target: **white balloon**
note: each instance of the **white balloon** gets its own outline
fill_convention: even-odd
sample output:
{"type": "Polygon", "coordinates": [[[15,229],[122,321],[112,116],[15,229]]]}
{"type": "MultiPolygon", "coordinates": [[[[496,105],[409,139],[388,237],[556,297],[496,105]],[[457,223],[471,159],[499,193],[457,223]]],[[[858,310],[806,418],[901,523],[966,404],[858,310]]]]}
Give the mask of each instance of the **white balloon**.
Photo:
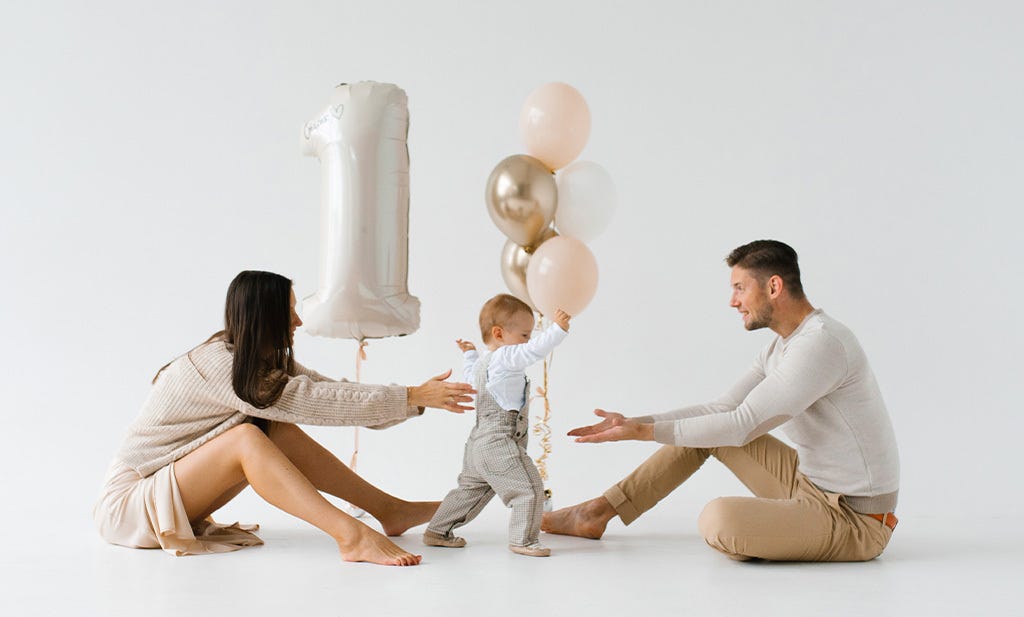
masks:
{"type": "Polygon", "coordinates": [[[617,202],[616,189],[609,174],[602,166],[590,161],[576,161],[558,172],[556,179],[558,194],[558,203],[555,215],[555,225],[560,235],[576,238],[584,242],[589,242],[601,234],[606,228],[614,212],[617,202]]]}
{"type": "Polygon", "coordinates": [[[420,301],[407,290],[408,253],[409,161],[407,144],[408,112],[406,93],[396,85],[372,82],[338,85],[327,108],[305,125],[302,135],[304,155],[319,157],[322,167],[322,190],[319,285],[317,291],[303,300],[303,319],[306,332],[325,337],[364,339],[408,334],[418,330],[420,301]]]}

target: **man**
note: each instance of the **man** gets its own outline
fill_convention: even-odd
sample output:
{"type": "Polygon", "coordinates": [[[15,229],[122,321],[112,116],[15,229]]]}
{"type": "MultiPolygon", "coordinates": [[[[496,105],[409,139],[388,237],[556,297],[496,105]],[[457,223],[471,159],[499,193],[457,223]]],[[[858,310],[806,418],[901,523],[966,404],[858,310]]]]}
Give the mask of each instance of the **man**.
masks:
{"type": "Polygon", "coordinates": [[[849,329],[810,304],[802,289],[796,251],[782,242],[762,239],[737,248],[725,260],[731,268],[731,306],[738,310],[748,331],[768,327],[778,334],[734,387],[718,400],[657,415],[628,418],[618,413],[594,410],[603,421],[568,432],[582,443],[628,440],[657,441],[665,445],[626,478],[595,499],[544,515],[543,531],[600,539],[609,521],[617,515],[626,526],[684,482],[711,455],[722,461],[757,497],[722,497],[709,502],[698,519],[699,531],[709,545],[737,561],[754,558],[791,561],[866,561],[878,556],[888,543],[896,523],[899,465],[895,436],[880,391],[859,343],[849,329]],[[767,434],[777,427],[795,444],[796,450],[767,434]]]}

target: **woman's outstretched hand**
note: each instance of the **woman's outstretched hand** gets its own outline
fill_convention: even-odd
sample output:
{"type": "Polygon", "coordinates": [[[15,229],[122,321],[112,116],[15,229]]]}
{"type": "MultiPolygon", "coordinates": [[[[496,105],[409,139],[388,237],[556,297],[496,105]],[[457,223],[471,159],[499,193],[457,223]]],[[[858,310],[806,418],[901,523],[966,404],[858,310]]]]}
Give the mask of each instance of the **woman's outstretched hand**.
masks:
{"type": "Polygon", "coordinates": [[[444,409],[456,413],[461,413],[475,408],[468,405],[473,400],[471,395],[477,392],[472,386],[466,383],[450,382],[444,381],[451,376],[452,370],[447,371],[430,379],[419,386],[411,386],[407,388],[409,405],[414,406],[444,409]]]}

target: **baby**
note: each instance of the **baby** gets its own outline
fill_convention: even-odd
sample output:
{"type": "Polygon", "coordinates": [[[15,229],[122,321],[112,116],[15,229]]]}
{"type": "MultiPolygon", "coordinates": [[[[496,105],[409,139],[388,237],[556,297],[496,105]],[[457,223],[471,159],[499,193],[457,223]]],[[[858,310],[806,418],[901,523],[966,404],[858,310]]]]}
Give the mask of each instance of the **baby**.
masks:
{"type": "Polygon", "coordinates": [[[554,322],[531,341],[534,324],[533,312],[526,303],[508,294],[500,294],[487,301],[481,310],[479,321],[483,340],[489,351],[481,357],[472,343],[459,339],[455,341],[464,354],[465,380],[476,386],[476,424],[467,441],[463,468],[458,478],[458,487],[449,492],[427,527],[422,540],[427,546],[464,547],[467,541],[451,532],[474,519],[495,494],[512,510],[509,532],[509,549],[518,554],[543,557],[550,555],[550,549],[541,545],[538,539],[545,495],[539,472],[526,450],[529,424],[529,382],[524,369],[547,356],[568,334],[570,316],[561,310],[555,311],[554,322]]]}

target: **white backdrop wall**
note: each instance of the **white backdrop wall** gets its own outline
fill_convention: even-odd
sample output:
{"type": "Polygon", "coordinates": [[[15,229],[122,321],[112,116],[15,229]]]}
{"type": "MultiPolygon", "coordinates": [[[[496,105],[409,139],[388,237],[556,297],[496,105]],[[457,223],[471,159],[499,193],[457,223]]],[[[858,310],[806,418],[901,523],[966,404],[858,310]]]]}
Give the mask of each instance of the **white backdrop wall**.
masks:
{"type": "MultiPolygon", "coordinates": [[[[1024,11],[1014,2],[542,2],[373,2],[6,3],[0,11],[0,207],[1,321],[8,326],[2,369],[5,485],[36,515],[75,521],[83,530],[105,466],[142,402],[155,369],[220,328],[224,291],[239,269],[269,269],[293,277],[299,297],[315,291],[318,263],[319,163],[300,154],[299,129],[326,103],[336,82],[370,79],[400,84],[410,98],[411,199],[409,289],[422,300],[422,328],[412,336],[371,342],[364,381],[414,384],[461,362],[453,339],[473,337],[479,304],[503,288],[497,261],[504,239],[486,215],[482,188],[494,164],[521,149],[517,125],[520,104],[534,87],[556,79],[577,86],[590,104],[594,128],[582,157],[605,165],[617,184],[621,205],[608,231],[591,245],[601,270],[597,295],[557,352],[551,372],[554,442],[550,468],[558,506],[596,495],[654,450],[650,444],[576,445],[562,435],[600,406],[636,415],[709,399],[731,384],[771,334],[746,332],[728,302],[728,270],[721,259],[735,246],[757,238],[781,238],[799,250],[809,298],[856,331],[876,371],[896,426],[903,464],[902,515],[958,512],[1021,515],[1016,448],[1023,424],[1019,410],[1022,251],[1018,242],[1024,171],[1024,11]]],[[[453,483],[472,418],[434,412],[384,432],[364,432],[360,470],[387,489],[411,498],[439,498],[453,483]]],[[[300,334],[295,345],[301,361],[327,374],[353,376],[356,343],[300,334]]],[[[704,500],[743,488],[715,464],[671,500],[691,518],[704,500]]],[[[313,430],[345,458],[352,444],[349,429],[313,430]]]]}

